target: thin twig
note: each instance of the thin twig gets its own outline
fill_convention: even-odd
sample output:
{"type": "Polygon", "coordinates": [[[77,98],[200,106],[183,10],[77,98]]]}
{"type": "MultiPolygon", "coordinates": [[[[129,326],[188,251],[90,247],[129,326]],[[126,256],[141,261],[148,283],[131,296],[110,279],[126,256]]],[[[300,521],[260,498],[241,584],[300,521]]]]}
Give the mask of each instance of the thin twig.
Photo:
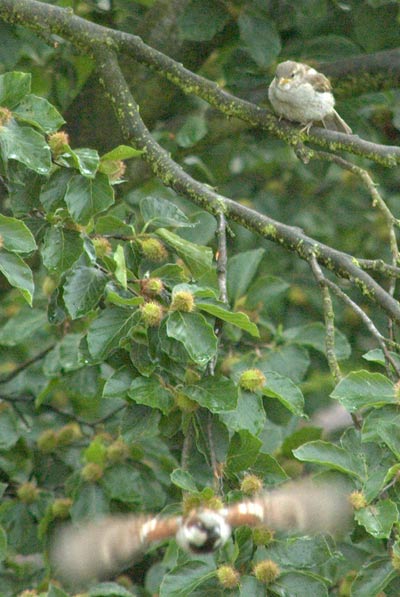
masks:
{"type": "Polygon", "coordinates": [[[0,379],[0,384],[4,384],[7,383],[16,377],[20,372],[29,367],[29,366],[45,357],[47,353],[51,351],[51,350],[57,345],[53,344],[42,351],[33,357],[25,361],[16,367],[14,370],[4,377],[0,379]]]}
{"type": "Polygon", "coordinates": [[[323,308],[325,323],[325,327],[326,331],[325,338],[326,355],[331,373],[336,383],[339,383],[343,376],[342,375],[335,352],[335,337],[334,314],[333,306],[326,279],[314,255],[310,255],[310,265],[315,278],[318,283],[321,290],[323,301],[323,308]]]}

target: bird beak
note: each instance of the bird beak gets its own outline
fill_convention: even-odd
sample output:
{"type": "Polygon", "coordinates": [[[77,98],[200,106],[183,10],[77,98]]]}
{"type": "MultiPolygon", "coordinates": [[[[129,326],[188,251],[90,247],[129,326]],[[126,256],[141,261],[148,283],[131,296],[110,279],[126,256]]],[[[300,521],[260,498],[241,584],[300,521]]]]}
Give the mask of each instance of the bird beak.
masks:
{"type": "Polygon", "coordinates": [[[290,83],[290,79],[286,78],[285,78],[281,77],[283,78],[278,79],[278,85],[281,86],[285,85],[289,83],[290,83]]]}

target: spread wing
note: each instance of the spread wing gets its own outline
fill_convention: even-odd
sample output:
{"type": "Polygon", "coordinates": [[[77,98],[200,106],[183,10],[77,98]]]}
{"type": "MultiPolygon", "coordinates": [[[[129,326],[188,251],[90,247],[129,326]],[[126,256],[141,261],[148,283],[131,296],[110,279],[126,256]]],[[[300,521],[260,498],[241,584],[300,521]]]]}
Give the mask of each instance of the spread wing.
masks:
{"type": "Polygon", "coordinates": [[[229,537],[233,527],[264,525],[272,529],[287,531],[293,530],[304,533],[328,532],[333,534],[343,531],[349,519],[350,507],[345,493],[340,486],[329,484],[318,485],[308,481],[290,483],[283,487],[250,500],[237,503],[217,511],[202,509],[192,511],[187,517],[164,517],[136,515],[112,516],[75,528],[71,524],[59,532],[51,548],[50,558],[56,575],[69,582],[80,584],[95,578],[105,579],[130,564],[144,552],[151,543],[175,537],[182,548],[199,553],[214,551],[223,545],[229,537]]]}

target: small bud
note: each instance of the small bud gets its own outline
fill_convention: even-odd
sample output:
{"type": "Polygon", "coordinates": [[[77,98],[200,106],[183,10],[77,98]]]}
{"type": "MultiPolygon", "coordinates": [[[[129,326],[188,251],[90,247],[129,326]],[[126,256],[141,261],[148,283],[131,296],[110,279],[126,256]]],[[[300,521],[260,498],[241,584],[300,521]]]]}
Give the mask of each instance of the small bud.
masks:
{"type": "Polygon", "coordinates": [[[55,499],[51,506],[51,512],[54,517],[64,519],[68,517],[72,504],[72,500],[69,498],[59,498],[55,499]]]}
{"type": "Polygon", "coordinates": [[[56,288],[57,287],[57,283],[54,279],[49,276],[46,276],[43,281],[42,286],[42,290],[43,292],[46,297],[50,297],[56,288]]]}
{"type": "Polygon", "coordinates": [[[363,493],[359,491],[353,491],[349,496],[349,501],[352,506],[355,510],[359,510],[366,507],[367,505],[367,501],[363,493]]]}
{"type": "Polygon", "coordinates": [[[178,291],[173,295],[172,300],[170,307],[170,311],[192,312],[194,308],[194,297],[192,293],[188,291],[178,291]]]}
{"type": "Polygon", "coordinates": [[[340,597],[351,597],[351,587],[355,578],[357,574],[354,570],[350,570],[340,582],[339,586],[338,595],[340,597]]]}
{"type": "Polygon", "coordinates": [[[265,546],[271,544],[274,540],[275,532],[269,528],[262,526],[260,526],[253,529],[252,533],[253,541],[256,546],[265,546]]]}
{"type": "Polygon", "coordinates": [[[88,462],[83,468],[80,473],[83,480],[90,482],[95,482],[99,480],[103,475],[103,469],[100,465],[93,462],[88,462]]]}
{"type": "Polygon", "coordinates": [[[174,396],[174,400],[176,405],[181,411],[185,413],[189,413],[193,412],[197,410],[200,405],[194,401],[187,396],[182,392],[177,392],[174,396]]]}
{"type": "Polygon", "coordinates": [[[240,377],[239,382],[240,387],[246,390],[251,391],[260,390],[265,384],[266,380],[265,376],[260,369],[252,368],[254,369],[249,369],[243,372],[240,377]]]}
{"type": "Polygon", "coordinates": [[[396,542],[393,546],[391,556],[391,562],[393,567],[396,571],[400,572],[400,544],[396,542]]]}
{"type": "Polygon", "coordinates": [[[141,313],[142,315],[142,319],[145,325],[151,327],[157,327],[160,323],[162,319],[163,315],[163,310],[162,306],[158,303],[154,301],[150,301],[140,306],[141,313]]]}
{"type": "Polygon", "coordinates": [[[93,238],[92,241],[95,251],[96,255],[98,258],[102,258],[108,255],[112,252],[112,248],[111,244],[107,238],[100,236],[93,238]]]}
{"type": "Polygon", "coordinates": [[[254,574],[259,581],[267,585],[273,583],[279,576],[281,572],[279,566],[272,560],[267,559],[260,562],[255,565],[253,569],[254,574]]]}
{"type": "Polygon", "coordinates": [[[8,108],[4,107],[0,107],[0,127],[4,127],[3,126],[8,124],[12,117],[12,113],[8,108]]]}
{"type": "Polygon", "coordinates": [[[152,261],[156,262],[160,262],[164,261],[167,257],[168,253],[164,245],[158,239],[154,238],[146,238],[139,241],[144,257],[152,261]]]}
{"type": "Polygon", "coordinates": [[[140,290],[142,295],[147,296],[155,296],[159,295],[163,291],[164,287],[162,280],[158,278],[145,278],[140,281],[140,290]]]}
{"type": "Polygon", "coordinates": [[[49,135],[48,142],[53,155],[55,158],[69,150],[69,138],[68,134],[64,131],[60,131],[49,135]]]}
{"type": "Polygon", "coordinates": [[[42,432],[39,437],[37,441],[37,445],[39,450],[44,453],[48,453],[52,452],[57,448],[58,444],[58,439],[57,434],[54,430],[50,429],[42,432]]]}
{"type": "Polygon", "coordinates": [[[108,462],[113,463],[122,462],[129,457],[129,447],[122,439],[118,439],[111,444],[111,445],[107,447],[106,452],[106,458],[108,462]]]}
{"type": "Polygon", "coordinates": [[[394,395],[397,403],[399,403],[400,401],[400,380],[394,384],[394,395]]]}
{"type": "Polygon", "coordinates": [[[74,442],[82,438],[82,432],[80,427],[78,423],[73,422],[66,425],[59,430],[57,434],[58,445],[64,446],[69,445],[74,442]]]}
{"type": "Polygon", "coordinates": [[[32,503],[36,500],[38,496],[40,491],[33,482],[26,482],[19,487],[17,491],[17,495],[21,502],[28,504],[32,503]]]}
{"type": "Polygon", "coordinates": [[[231,589],[235,588],[239,585],[240,579],[240,574],[236,569],[229,565],[223,565],[218,568],[216,573],[218,581],[224,588],[231,589]]]}

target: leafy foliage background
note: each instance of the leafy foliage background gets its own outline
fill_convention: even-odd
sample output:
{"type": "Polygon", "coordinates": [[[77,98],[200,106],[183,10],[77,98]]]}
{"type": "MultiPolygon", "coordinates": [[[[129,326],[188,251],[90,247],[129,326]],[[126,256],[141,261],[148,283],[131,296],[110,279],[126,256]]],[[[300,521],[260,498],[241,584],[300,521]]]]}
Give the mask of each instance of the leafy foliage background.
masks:
{"type": "MultiPolygon", "coordinates": [[[[141,160],[142,152],[126,145],[89,59],[60,38],[39,38],[26,27],[0,21],[0,143],[1,159],[0,272],[0,472],[1,478],[0,595],[6,597],[28,590],[51,597],[73,594],[53,580],[45,556],[49,538],[59,522],[117,512],[178,512],[182,507],[211,504],[220,495],[227,503],[243,496],[241,483],[248,474],[258,475],[267,489],[306,473],[342,480],[366,499],[355,513],[354,528],[335,544],[331,538],[274,535],[264,546],[256,532],[240,528],[222,551],[206,558],[182,553],[174,542],[153,548],[123,576],[91,587],[89,595],[266,595],[266,587],[251,573],[255,564],[267,558],[277,562],[282,573],[268,588],[268,595],[363,596],[399,595],[398,486],[400,447],[397,373],[355,311],[335,299],[335,352],[344,377],[334,381],[327,362],[322,297],[309,265],[275,243],[264,239],[228,221],[227,305],[221,298],[216,266],[217,219],[162,184],[141,160]],[[337,401],[355,416],[330,434],[319,425],[316,413],[337,401]],[[240,586],[223,589],[215,573],[222,563],[230,563],[241,572],[240,586]],[[240,382],[243,371],[257,367],[266,381],[252,392],[240,382]],[[194,297],[194,310],[173,303],[181,294],[194,297]],[[70,140],[53,134],[62,128],[70,133],[70,140]],[[155,278],[161,281],[155,292],[149,281],[155,278]],[[119,160],[127,160],[124,174],[119,160]]],[[[123,66],[143,116],[157,141],[196,179],[243,204],[284,223],[304,229],[309,236],[358,258],[391,260],[390,232],[386,221],[354,174],[327,162],[302,163],[285,143],[238,120],[229,121],[193,95],[184,96],[172,85],[127,59],[123,66]]],[[[215,0],[100,2],[53,2],[95,23],[142,35],[150,43],[249,101],[263,102],[277,61],[288,58],[328,63],[399,47],[399,3],[375,0],[220,1],[215,0]]],[[[358,81],[356,76],[351,87],[334,78],[338,110],[361,138],[388,145],[398,144],[400,124],[399,91],[376,80],[358,81]]],[[[399,171],[352,156],[352,162],[367,168],[394,217],[399,218],[399,171]]],[[[343,288],[381,330],[387,330],[387,316],[351,286],[343,288]]],[[[392,322],[392,360],[397,367],[396,324],[392,322]]]]}

